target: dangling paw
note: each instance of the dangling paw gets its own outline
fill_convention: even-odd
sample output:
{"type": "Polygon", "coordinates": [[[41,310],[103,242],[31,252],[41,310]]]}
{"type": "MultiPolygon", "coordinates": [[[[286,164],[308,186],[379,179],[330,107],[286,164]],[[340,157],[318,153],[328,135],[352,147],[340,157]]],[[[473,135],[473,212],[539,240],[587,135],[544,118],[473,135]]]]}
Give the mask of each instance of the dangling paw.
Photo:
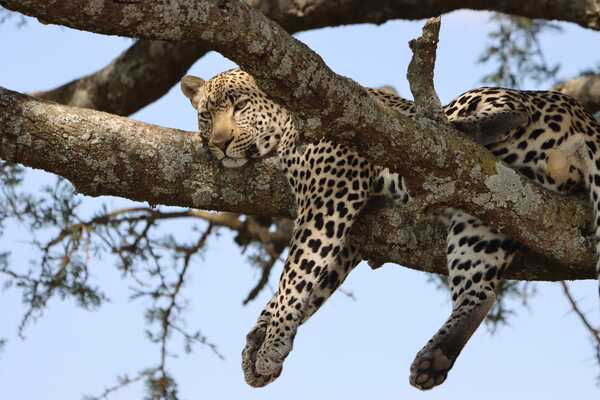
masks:
{"type": "Polygon", "coordinates": [[[411,366],[409,380],[412,385],[422,390],[427,390],[444,383],[448,373],[467,342],[480,324],[495,301],[495,296],[494,292],[488,292],[485,300],[476,297],[478,304],[459,307],[454,309],[448,319],[428,343],[417,354],[411,366]]]}
{"type": "Polygon", "coordinates": [[[281,368],[273,374],[261,374],[257,372],[256,367],[257,354],[264,342],[267,325],[263,323],[259,323],[246,337],[246,345],[242,353],[242,367],[246,383],[253,387],[263,387],[274,381],[281,374],[281,368]]]}
{"type": "Polygon", "coordinates": [[[285,359],[292,349],[293,344],[291,338],[286,341],[279,339],[271,340],[267,339],[263,343],[256,355],[255,370],[256,368],[257,373],[263,376],[279,376],[282,370],[282,366],[285,359]]]}
{"type": "Polygon", "coordinates": [[[439,385],[445,381],[448,372],[452,367],[454,361],[445,355],[441,348],[437,347],[430,341],[417,355],[410,368],[410,384],[421,390],[427,390],[439,385]]]}

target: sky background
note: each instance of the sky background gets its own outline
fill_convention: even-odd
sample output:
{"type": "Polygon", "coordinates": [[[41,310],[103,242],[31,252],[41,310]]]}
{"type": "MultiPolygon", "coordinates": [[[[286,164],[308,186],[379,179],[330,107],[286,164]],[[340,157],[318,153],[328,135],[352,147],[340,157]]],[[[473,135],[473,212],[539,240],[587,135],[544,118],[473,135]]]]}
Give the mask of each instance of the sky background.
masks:
{"type": "MultiPolygon", "coordinates": [[[[252,399],[363,398],[459,399],[484,395],[487,400],[513,398],[598,399],[599,391],[594,378],[600,372],[592,357],[592,348],[586,332],[569,308],[558,284],[541,283],[528,308],[517,307],[518,314],[493,337],[483,328],[476,332],[442,386],[426,393],[412,388],[408,382],[409,368],[414,356],[445,320],[451,308],[447,294],[428,282],[424,273],[389,264],[373,272],[363,263],[350,275],[343,287],[356,295],[356,302],[338,292],[299,332],[281,377],[265,389],[253,389],[245,384],[239,364],[245,336],[272,292],[267,290],[246,308],[240,303],[259,277],[232,243],[232,234],[224,232],[211,240],[205,258],[196,262],[185,290],[191,305],[186,317],[190,328],[199,327],[225,357],[224,362],[203,347],[169,362],[170,370],[179,381],[181,398],[252,399]]],[[[4,352],[0,354],[0,383],[2,398],[59,400],[80,399],[83,394],[98,394],[120,374],[132,374],[158,362],[158,349],[144,338],[143,303],[128,301],[128,284],[121,279],[110,257],[92,261],[90,268],[98,284],[110,295],[112,301],[93,313],[79,309],[70,301],[54,300],[43,317],[28,328],[24,342],[15,335],[23,309],[17,290],[0,291],[0,336],[9,339],[4,352]]],[[[13,19],[0,26],[0,86],[23,92],[49,89],[103,67],[133,42],[129,39],[97,35],[39,23],[29,18],[25,27],[19,29],[13,19]]],[[[332,69],[367,86],[394,85],[403,96],[411,97],[405,77],[411,54],[406,43],[420,34],[422,22],[395,21],[379,26],[366,25],[319,30],[296,35],[322,56],[332,69]]],[[[485,45],[489,13],[459,12],[443,16],[436,71],[436,87],[443,102],[480,84],[480,78],[493,67],[476,64],[485,45]]],[[[599,33],[587,31],[572,24],[562,24],[564,33],[543,35],[542,44],[549,63],[561,62],[561,76],[567,78],[596,65],[599,33]]],[[[194,131],[197,116],[176,87],[166,96],[132,116],[137,120],[194,131]]],[[[26,269],[32,257],[27,232],[12,224],[0,239],[0,250],[11,250],[13,265],[26,269]]],[[[196,63],[189,72],[207,78],[234,65],[213,52],[196,63]]],[[[574,292],[587,312],[597,307],[595,281],[574,283],[574,292]]],[[[129,203],[118,198],[85,198],[85,209],[92,211],[105,202],[115,208],[129,203]]],[[[30,190],[54,181],[54,176],[34,170],[27,175],[30,190]]],[[[142,399],[144,387],[137,385],[111,396],[116,400],[142,399]]],[[[180,234],[186,234],[185,226],[169,225],[180,234]]],[[[276,287],[279,269],[272,275],[271,286],[276,287]]]]}

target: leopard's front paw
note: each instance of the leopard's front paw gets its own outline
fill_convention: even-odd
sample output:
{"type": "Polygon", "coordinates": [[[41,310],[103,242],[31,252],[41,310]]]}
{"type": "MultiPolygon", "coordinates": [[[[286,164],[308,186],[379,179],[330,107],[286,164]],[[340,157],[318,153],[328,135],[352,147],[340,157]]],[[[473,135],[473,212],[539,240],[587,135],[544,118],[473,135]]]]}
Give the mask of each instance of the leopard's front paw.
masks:
{"type": "Polygon", "coordinates": [[[441,348],[429,343],[416,356],[410,368],[410,376],[409,380],[411,385],[421,390],[428,390],[443,383],[447,376],[448,372],[452,367],[454,361],[443,352],[441,348]]]}
{"type": "Polygon", "coordinates": [[[258,374],[265,376],[270,376],[274,375],[279,376],[282,370],[282,366],[285,359],[292,349],[293,345],[293,340],[290,338],[285,338],[289,340],[277,339],[268,339],[264,341],[257,353],[255,367],[258,374]]]}
{"type": "Polygon", "coordinates": [[[258,352],[264,342],[266,333],[266,325],[259,324],[246,336],[246,345],[242,353],[242,367],[244,374],[245,381],[252,387],[263,387],[274,381],[281,374],[281,368],[273,374],[262,374],[257,372],[256,365],[258,352]]]}

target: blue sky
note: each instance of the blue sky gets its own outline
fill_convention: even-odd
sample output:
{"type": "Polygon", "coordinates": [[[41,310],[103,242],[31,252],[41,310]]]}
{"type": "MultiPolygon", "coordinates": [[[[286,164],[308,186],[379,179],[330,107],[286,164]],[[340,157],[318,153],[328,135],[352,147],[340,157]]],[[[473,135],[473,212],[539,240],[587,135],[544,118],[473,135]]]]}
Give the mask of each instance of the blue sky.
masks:
{"type": "MultiPolygon", "coordinates": [[[[240,353],[247,333],[270,294],[269,289],[246,308],[240,303],[258,277],[232,243],[230,234],[225,233],[209,242],[210,250],[194,267],[185,292],[190,301],[188,324],[200,328],[225,356],[224,362],[199,346],[192,355],[182,355],[170,362],[171,372],[179,379],[182,398],[265,399],[343,398],[348,399],[380,398],[449,399],[485,395],[487,400],[526,397],[553,399],[599,397],[594,378],[598,372],[587,335],[568,307],[557,284],[541,284],[528,309],[517,306],[518,314],[493,337],[481,328],[468,344],[443,386],[422,394],[408,384],[408,370],[414,356],[446,318],[451,307],[445,292],[436,290],[423,273],[390,264],[374,272],[365,265],[358,266],[343,286],[358,298],[355,302],[338,292],[315,317],[302,327],[280,379],[264,389],[252,389],[244,383],[240,368],[240,353]]],[[[113,383],[117,374],[132,373],[157,362],[158,349],[144,339],[143,304],[129,301],[127,285],[113,267],[113,260],[108,257],[91,262],[90,268],[97,281],[113,299],[96,312],[81,311],[69,301],[54,300],[45,315],[28,329],[25,342],[15,336],[16,327],[23,310],[18,293],[11,290],[0,292],[0,336],[10,339],[0,358],[0,379],[3,397],[27,399],[78,399],[84,394],[97,394],[113,383]]],[[[129,39],[101,36],[38,23],[30,19],[24,28],[18,29],[12,21],[0,26],[0,86],[24,92],[50,88],[101,68],[132,43],[129,39]]],[[[422,23],[397,21],[378,26],[365,25],[306,32],[296,36],[320,54],[332,69],[367,86],[394,85],[403,96],[410,96],[405,76],[410,56],[407,41],[419,35],[422,23]]],[[[475,63],[486,43],[487,13],[459,12],[443,17],[435,84],[443,102],[475,86],[490,67],[475,63]]],[[[541,40],[549,62],[561,62],[561,76],[568,77],[597,64],[597,54],[586,49],[597,47],[598,34],[564,23],[564,34],[546,34],[541,40]]],[[[133,116],[138,120],[194,131],[196,118],[188,102],[175,87],[168,95],[133,116]]],[[[0,250],[13,250],[13,264],[26,269],[32,256],[27,246],[28,234],[12,224],[0,241],[0,250]]],[[[213,52],[193,65],[190,72],[207,78],[233,65],[213,52]]],[[[587,311],[597,307],[595,281],[574,283],[574,292],[587,311]]],[[[116,207],[127,203],[119,198],[85,198],[86,209],[92,210],[105,201],[116,207]]],[[[53,181],[51,174],[30,172],[28,182],[31,189],[53,181]]],[[[143,388],[138,385],[112,396],[114,400],[142,398],[143,388]]],[[[272,276],[271,287],[275,287],[279,271],[272,276]]]]}

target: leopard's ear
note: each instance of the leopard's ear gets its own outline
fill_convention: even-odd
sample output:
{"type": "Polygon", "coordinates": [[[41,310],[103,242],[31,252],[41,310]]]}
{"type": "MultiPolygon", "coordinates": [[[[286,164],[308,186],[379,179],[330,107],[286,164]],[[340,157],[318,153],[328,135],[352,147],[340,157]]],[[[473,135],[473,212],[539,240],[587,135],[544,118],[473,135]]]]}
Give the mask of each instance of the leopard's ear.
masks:
{"type": "Polygon", "coordinates": [[[196,106],[194,98],[199,88],[203,86],[206,82],[201,78],[190,75],[185,75],[181,80],[180,86],[182,91],[185,96],[189,98],[195,108],[196,106]]]}

